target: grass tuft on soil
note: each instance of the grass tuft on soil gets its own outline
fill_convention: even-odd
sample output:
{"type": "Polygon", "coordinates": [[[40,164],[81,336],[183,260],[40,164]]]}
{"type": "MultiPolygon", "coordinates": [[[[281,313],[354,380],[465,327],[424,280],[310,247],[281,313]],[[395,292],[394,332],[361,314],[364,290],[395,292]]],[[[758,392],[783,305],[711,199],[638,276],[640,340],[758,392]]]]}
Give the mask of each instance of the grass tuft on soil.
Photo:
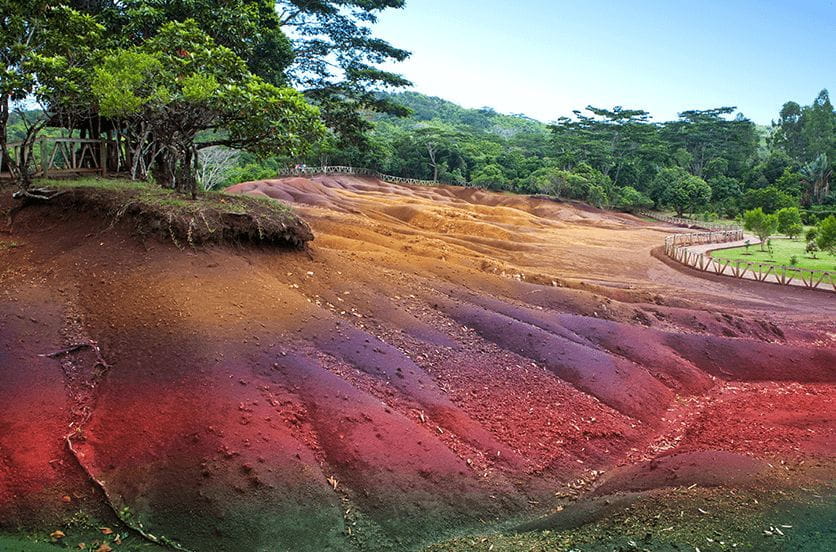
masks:
{"type": "Polygon", "coordinates": [[[201,193],[195,200],[152,184],[121,179],[82,178],[69,180],[40,180],[38,187],[59,190],[61,194],[48,201],[36,204],[100,214],[114,224],[121,221],[131,223],[138,233],[172,241],[179,247],[229,243],[246,243],[301,248],[314,238],[310,227],[285,204],[269,198],[212,192],[201,193]]]}

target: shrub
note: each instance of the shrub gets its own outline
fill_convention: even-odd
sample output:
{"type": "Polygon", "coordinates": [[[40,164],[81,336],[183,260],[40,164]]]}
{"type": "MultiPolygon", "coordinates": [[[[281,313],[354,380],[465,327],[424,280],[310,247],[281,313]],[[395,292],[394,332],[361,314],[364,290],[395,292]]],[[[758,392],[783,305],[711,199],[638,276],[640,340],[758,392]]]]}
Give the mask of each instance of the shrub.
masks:
{"type": "Polygon", "coordinates": [[[761,208],[757,208],[744,212],[744,228],[755,233],[761,241],[761,250],[764,251],[764,242],[777,230],[778,224],[778,219],[776,215],[772,214],[766,214],[761,208]]]}
{"type": "Polygon", "coordinates": [[[801,219],[801,215],[799,209],[795,207],[787,207],[779,210],[776,214],[778,222],[778,231],[788,236],[793,239],[800,234],[803,230],[801,219]]]}
{"type": "Polygon", "coordinates": [[[818,234],[816,238],[816,244],[820,250],[825,251],[831,254],[836,254],[836,215],[830,215],[818,225],[818,234]]]}
{"type": "Polygon", "coordinates": [[[630,186],[626,186],[617,189],[615,194],[614,207],[622,211],[631,212],[642,209],[652,207],[653,201],[646,195],[630,186]]]}

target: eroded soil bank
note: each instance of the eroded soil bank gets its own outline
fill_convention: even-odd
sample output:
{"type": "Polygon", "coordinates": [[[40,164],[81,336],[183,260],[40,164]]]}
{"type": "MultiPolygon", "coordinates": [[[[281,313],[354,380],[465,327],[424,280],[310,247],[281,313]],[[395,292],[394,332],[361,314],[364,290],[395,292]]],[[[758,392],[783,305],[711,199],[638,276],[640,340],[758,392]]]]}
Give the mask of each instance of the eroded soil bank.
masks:
{"type": "MultiPolygon", "coordinates": [[[[145,549],[145,539],[127,525],[190,550],[308,550],[513,549],[515,534],[532,545],[571,548],[573,538],[589,550],[629,511],[643,525],[676,501],[659,498],[673,491],[695,501],[704,493],[738,493],[752,499],[786,491],[788,500],[767,502],[778,510],[795,499],[813,507],[812,519],[832,520],[836,411],[836,298],[831,294],[747,282],[706,280],[670,267],[650,255],[672,229],[579,206],[460,188],[416,188],[347,177],[243,183],[235,191],[284,199],[311,225],[316,238],[305,252],[225,247],[180,250],[172,244],[138,239],[127,224],[35,206],[19,213],[11,234],[0,234],[0,523],[10,550],[33,549],[57,528],[68,546],[106,542],[115,549],[145,549]],[[98,528],[114,528],[122,545],[98,528]]],[[[692,538],[674,524],[670,539],[639,546],[661,550],[692,538]]],[[[701,509],[742,519],[718,497],[718,507],[701,509]]],[[[780,531],[811,534],[811,522],[780,531]]],[[[724,549],[701,534],[701,550],[724,549]]],[[[804,541],[833,543],[832,533],[804,541]]]]}

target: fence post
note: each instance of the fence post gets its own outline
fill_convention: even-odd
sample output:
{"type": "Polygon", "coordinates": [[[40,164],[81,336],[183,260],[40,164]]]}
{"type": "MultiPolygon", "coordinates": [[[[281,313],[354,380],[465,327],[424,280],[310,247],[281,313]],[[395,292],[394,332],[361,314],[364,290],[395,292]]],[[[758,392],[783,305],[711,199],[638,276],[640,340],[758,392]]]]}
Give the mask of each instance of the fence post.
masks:
{"type": "Polygon", "coordinates": [[[42,139],[39,139],[40,145],[39,143],[41,155],[42,177],[47,178],[48,176],[48,171],[51,161],[48,157],[47,146],[46,140],[42,139]]]}

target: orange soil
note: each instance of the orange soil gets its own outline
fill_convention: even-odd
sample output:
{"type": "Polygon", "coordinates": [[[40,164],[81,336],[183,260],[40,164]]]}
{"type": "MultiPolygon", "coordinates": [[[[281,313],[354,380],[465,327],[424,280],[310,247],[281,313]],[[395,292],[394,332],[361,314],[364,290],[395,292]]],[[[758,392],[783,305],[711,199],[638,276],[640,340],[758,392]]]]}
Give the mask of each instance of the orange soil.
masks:
{"type": "Polygon", "coordinates": [[[198,550],[254,550],[279,544],[299,550],[403,548],[513,514],[546,508],[568,481],[592,482],[605,471],[683,452],[722,471],[723,466],[748,466],[739,456],[832,459],[836,417],[836,299],[831,295],[746,282],[706,280],[676,269],[650,256],[672,229],[581,206],[453,187],[416,188],[351,177],[316,177],[240,184],[234,192],[266,195],[291,202],[313,228],[316,239],[305,252],[218,248],[182,252],[168,244],[138,242],[125,227],[106,230],[107,222],[78,216],[57,221],[45,207],[21,211],[12,236],[21,247],[0,249],[0,402],[17,406],[0,412],[0,526],[61,520],[81,504],[103,504],[62,445],[68,423],[84,424],[77,441],[84,467],[107,484],[117,507],[128,506],[147,527],[198,550]],[[54,359],[36,356],[84,339],[96,339],[112,369],[95,371],[89,350],[54,359]]]}

